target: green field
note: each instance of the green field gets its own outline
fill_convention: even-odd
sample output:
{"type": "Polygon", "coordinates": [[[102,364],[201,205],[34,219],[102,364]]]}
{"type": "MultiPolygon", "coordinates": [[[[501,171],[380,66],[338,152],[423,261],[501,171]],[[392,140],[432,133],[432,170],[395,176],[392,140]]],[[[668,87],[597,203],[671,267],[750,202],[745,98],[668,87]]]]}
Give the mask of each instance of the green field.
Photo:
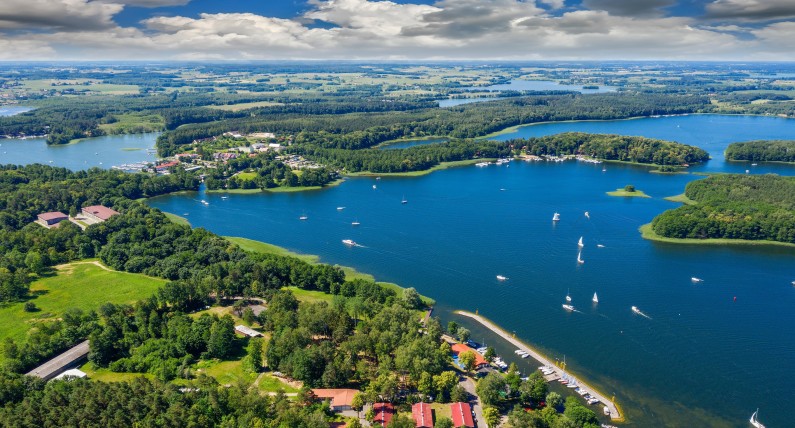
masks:
{"type": "Polygon", "coordinates": [[[683,193],[683,194],[678,195],[674,196],[666,197],[664,199],[672,202],[676,202],[685,204],[692,205],[696,204],[696,201],[694,201],[689,198],[683,193]]]}
{"type": "Polygon", "coordinates": [[[267,374],[262,374],[260,378],[257,386],[258,386],[259,391],[267,393],[276,392],[280,390],[284,391],[286,393],[295,393],[299,392],[299,390],[281,381],[277,378],[271,375],[267,374]]]}
{"type": "Polygon", "coordinates": [[[289,256],[298,258],[309,263],[319,263],[319,257],[312,255],[306,255],[293,252],[287,249],[266,243],[241,237],[224,237],[228,240],[240,246],[243,250],[268,254],[273,254],[281,256],[289,256]]]}
{"type": "Polygon", "coordinates": [[[264,101],[259,102],[254,102],[234,104],[224,105],[213,105],[205,106],[208,108],[227,111],[235,112],[253,108],[275,106],[283,104],[278,102],[264,101]]]}
{"type": "Polygon", "coordinates": [[[255,172],[241,172],[239,173],[234,176],[241,180],[247,181],[255,179],[257,177],[257,173],[255,172]]]}
{"type": "Polygon", "coordinates": [[[182,225],[191,226],[187,218],[174,214],[166,212],[162,213],[170,220],[174,223],[182,225]]]}
{"type": "Polygon", "coordinates": [[[631,197],[650,198],[650,196],[646,194],[642,191],[637,189],[632,192],[627,191],[622,188],[610,192],[606,192],[609,196],[624,197],[631,197]]]}
{"type": "Polygon", "coordinates": [[[155,114],[130,113],[126,114],[115,115],[116,122],[99,125],[99,128],[110,134],[122,134],[145,133],[163,131],[165,128],[165,121],[162,116],[155,114]]]}
{"type": "Polygon", "coordinates": [[[88,79],[57,80],[43,79],[37,80],[27,80],[23,82],[23,88],[31,90],[52,90],[61,91],[65,90],[86,91],[101,93],[107,95],[117,95],[136,94],[140,93],[138,85],[123,85],[113,84],[93,83],[88,79]]]}
{"type": "Polygon", "coordinates": [[[109,270],[100,266],[98,261],[88,260],[60,266],[55,275],[35,281],[31,287],[32,301],[40,310],[36,312],[24,312],[22,302],[0,306],[0,340],[10,337],[18,341],[24,339],[32,321],[57,318],[68,309],[74,307],[86,310],[95,310],[101,305],[107,302],[120,303],[131,303],[150,296],[167,281],[142,275],[109,270]]]}

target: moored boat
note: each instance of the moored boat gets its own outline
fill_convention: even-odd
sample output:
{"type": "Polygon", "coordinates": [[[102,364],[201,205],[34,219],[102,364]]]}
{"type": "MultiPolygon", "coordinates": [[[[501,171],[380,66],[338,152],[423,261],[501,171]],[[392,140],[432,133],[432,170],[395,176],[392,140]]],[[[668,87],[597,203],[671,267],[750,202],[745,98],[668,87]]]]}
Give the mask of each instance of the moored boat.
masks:
{"type": "Polygon", "coordinates": [[[501,275],[496,275],[496,279],[500,281],[505,281],[509,278],[508,277],[501,275]]]}
{"type": "Polygon", "coordinates": [[[555,222],[560,220],[560,214],[556,212],[553,215],[552,221],[556,221],[555,222]]]}
{"type": "Polygon", "coordinates": [[[592,299],[593,303],[599,303],[598,297],[596,292],[595,292],[592,299]]]}

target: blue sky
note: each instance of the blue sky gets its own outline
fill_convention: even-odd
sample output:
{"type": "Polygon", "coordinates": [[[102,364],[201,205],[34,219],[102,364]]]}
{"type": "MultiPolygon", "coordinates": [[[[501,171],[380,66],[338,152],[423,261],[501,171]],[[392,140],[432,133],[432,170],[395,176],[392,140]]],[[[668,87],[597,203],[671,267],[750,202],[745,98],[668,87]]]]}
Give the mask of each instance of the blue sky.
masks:
{"type": "Polygon", "coordinates": [[[795,0],[337,0],[1,0],[0,5],[0,60],[66,59],[71,60],[146,60],[365,59],[598,60],[795,60],[795,0]]]}

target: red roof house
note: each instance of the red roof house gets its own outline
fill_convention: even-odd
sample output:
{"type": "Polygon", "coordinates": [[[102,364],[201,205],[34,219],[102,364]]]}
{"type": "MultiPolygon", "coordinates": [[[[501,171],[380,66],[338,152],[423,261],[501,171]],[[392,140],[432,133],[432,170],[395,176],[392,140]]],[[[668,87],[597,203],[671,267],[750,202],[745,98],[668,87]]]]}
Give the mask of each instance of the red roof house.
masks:
{"type": "Polygon", "coordinates": [[[470,347],[464,344],[456,343],[451,346],[452,353],[457,356],[464,352],[468,351],[472,351],[475,355],[475,368],[485,367],[489,365],[488,361],[479,353],[470,347]]]}
{"type": "Polygon", "coordinates": [[[113,216],[119,214],[118,212],[114,210],[101,205],[91,206],[82,208],[82,212],[85,216],[100,222],[104,221],[113,216]]]}
{"type": "Polygon", "coordinates": [[[412,406],[412,415],[415,422],[417,428],[433,428],[433,421],[432,412],[429,404],[425,403],[417,403],[412,406]]]}
{"type": "Polygon", "coordinates": [[[386,427],[394,415],[394,408],[392,404],[388,403],[375,403],[373,405],[374,417],[373,421],[375,424],[379,424],[386,427]]]}
{"type": "Polygon", "coordinates": [[[467,403],[461,402],[453,403],[452,402],[451,406],[453,425],[456,427],[462,427],[473,428],[475,427],[473,419],[472,414],[471,406],[467,403]]]}
{"type": "Polygon", "coordinates": [[[41,224],[46,226],[50,226],[55,225],[64,220],[68,220],[68,216],[66,214],[59,212],[49,212],[43,213],[38,215],[38,219],[41,224]]]}
{"type": "Polygon", "coordinates": [[[353,398],[358,391],[354,389],[313,389],[312,392],[318,398],[324,400],[329,400],[329,404],[332,411],[339,411],[352,410],[353,398]]]}

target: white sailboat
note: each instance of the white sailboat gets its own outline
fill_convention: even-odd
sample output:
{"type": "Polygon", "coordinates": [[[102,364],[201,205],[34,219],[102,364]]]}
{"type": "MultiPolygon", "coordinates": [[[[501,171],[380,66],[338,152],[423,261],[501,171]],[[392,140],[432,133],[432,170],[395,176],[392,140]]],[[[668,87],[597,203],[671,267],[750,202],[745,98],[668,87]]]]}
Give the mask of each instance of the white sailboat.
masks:
{"type": "Polygon", "coordinates": [[[577,261],[579,264],[583,264],[584,262],[584,261],[581,257],[581,252],[578,252],[577,261]]]}
{"type": "Polygon", "coordinates": [[[703,282],[703,279],[702,279],[695,277],[691,277],[691,281],[695,283],[698,283],[703,282]]]}
{"type": "Polygon", "coordinates": [[[506,281],[508,278],[506,276],[500,275],[496,275],[497,280],[502,281],[506,281]]]}
{"type": "Polygon", "coordinates": [[[405,196],[406,195],[404,195],[401,201],[402,204],[407,204],[408,201],[407,200],[405,196]]]}
{"type": "Polygon", "coordinates": [[[600,248],[604,248],[605,246],[601,244],[597,244],[597,247],[600,248]]]}
{"type": "Polygon", "coordinates": [[[567,289],[567,294],[565,298],[567,302],[571,302],[572,301],[572,297],[571,299],[570,294],[568,290],[567,289]]]}
{"type": "Polygon", "coordinates": [[[765,428],[765,426],[760,422],[759,422],[757,418],[758,414],[758,408],[752,415],[749,421],[754,427],[759,428],[765,428]]]}
{"type": "Polygon", "coordinates": [[[587,210],[584,214],[587,219],[590,219],[590,216],[588,211],[587,210]]]}
{"type": "Polygon", "coordinates": [[[582,248],[583,247],[584,247],[583,239],[582,235],[579,239],[578,243],[578,247],[582,248]]]}
{"type": "Polygon", "coordinates": [[[307,220],[308,218],[308,216],[306,215],[301,215],[299,218],[299,220],[307,220]]]}
{"type": "Polygon", "coordinates": [[[553,216],[552,221],[556,222],[560,220],[560,214],[556,212],[555,212],[553,216]]]}
{"type": "Polygon", "coordinates": [[[597,303],[599,302],[598,297],[596,292],[595,292],[592,299],[593,303],[597,303]]]}
{"type": "Polygon", "coordinates": [[[378,188],[377,187],[374,183],[374,185],[372,185],[372,187],[374,190],[378,188]]]}

